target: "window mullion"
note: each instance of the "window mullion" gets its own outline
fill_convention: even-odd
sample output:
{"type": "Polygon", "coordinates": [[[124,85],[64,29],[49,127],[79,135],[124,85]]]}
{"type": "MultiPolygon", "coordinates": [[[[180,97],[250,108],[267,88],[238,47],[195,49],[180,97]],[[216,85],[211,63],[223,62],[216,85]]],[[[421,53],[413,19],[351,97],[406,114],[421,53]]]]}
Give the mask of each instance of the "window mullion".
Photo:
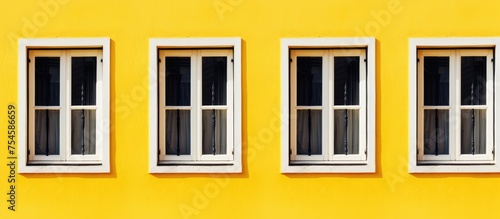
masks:
{"type": "Polygon", "coordinates": [[[460,84],[461,78],[461,64],[460,55],[458,51],[452,50],[450,54],[450,58],[449,81],[450,79],[449,86],[450,91],[449,94],[450,101],[449,126],[449,148],[450,160],[459,160],[461,151],[461,133],[461,112],[460,110],[461,102],[460,98],[461,94],[461,88],[460,84]]]}
{"type": "Polygon", "coordinates": [[[60,104],[61,108],[60,115],[60,154],[63,160],[69,160],[70,156],[71,146],[71,108],[70,110],[71,104],[71,95],[67,95],[71,93],[71,68],[70,61],[71,59],[68,54],[68,51],[62,51],[61,55],[60,68],[60,104]]]}
{"type": "Polygon", "coordinates": [[[202,119],[202,112],[201,108],[202,104],[202,62],[201,51],[193,51],[193,56],[192,60],[194,60],[195,65],[195,69],[193,73],[196,79],[196,88],[197,90],[195,94],[196,101],[193,108],[196,113],[196,121],[197,125],[196,136],[196,147],[195,154],[196,160],[201,160],[202,150],[202,124],[203,126],[202,119]]]}
{"type": "Polygon", "coordinates": [[[322,113],[322,117],[324,118],[322,122],[322,150],[323,160],[331,160],[333,157],[333,106],[333,80],[334,74],[333,69],[333,50],[325,50],[323,55],[322,72],[322,85],[323,83],[322,92],[322,104],[323,108],[322,113]]]}

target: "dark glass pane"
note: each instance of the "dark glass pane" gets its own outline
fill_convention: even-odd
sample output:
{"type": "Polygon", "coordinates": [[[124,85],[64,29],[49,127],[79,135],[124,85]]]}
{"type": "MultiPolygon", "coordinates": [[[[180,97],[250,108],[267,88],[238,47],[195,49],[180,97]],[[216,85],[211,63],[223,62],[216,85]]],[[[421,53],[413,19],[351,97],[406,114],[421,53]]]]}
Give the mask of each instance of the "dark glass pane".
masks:
{"type": "Polygon", "coordinates": [[[352,154],[359,154],[359,110],[334,110],[334,154],[352,154]]]}
{"type": "Polygon", "coordinates": [[[191,146],[190,123],[190,110],[166,110],[166,143],[166,155],[189,155],[191,146]]]}
{"type": "Polygon", "coordinates": [[[447,105],[449,104],[449,57],[424,57],[424,105],[430,106],[447,105]]]}
{"type": "Polygon", "coordinates": [[[71,115],[71,154],[87,155],[88,154],[92,155],[96,154],[96,110],[72,110],[71,115]]]}
{"type": "Polygon", "coordinates": [[[226,110],[202,110],[202,154],[227,154],[227,114],[226,110]]]}
{"type": "Polygon", "coordinates": [[[165,83],[165,100],[166,106],[190,106],[190,100],[191,92],[190,94],[191,71],[191,57],[166,57],[165,70],[166,68],[165,83]]]}
{"type": "Polygon", "coordinates": [[[318,155],[322,154],[322,110],[297,110],[297,154],[302,155],[318,155]]]}
{"type": "Polygon", "coordinates": [[[297,57],[297,106],[318,106],[322,105],[322,57],[297,57]]]}
{"type": "Polygon", "coordinates": [[[461,57],[461,105],[485,105],[486,103],[486,57],[461,57]]]}
{"type": "Polygon", "coordinates": [[[60,141],[59,110],[35,110],[35,155],[58,155],[60,147],[60,141]]]}
{"type": "Polygon", "coordinates": [[[449,154],[449,114],[448,110],[424,110],[424,154],[429,155],[449,154]]]}
{"type": "Polygon", "coordinates": [[[71,86],[72,94],[72,105],[96,105],[96,95],[97,57],[72,57],[72,88],[71,86]]]}
{"type": "Polygon", "coordinates": [[[34,90],[35,96],[35,106],[59,106],[60,92],[60,57],[35,57],[35,86],[34,90]]]}
{"type": "Polygon", "coordinates": [[[226,105],[227,91],[227,57],[202,57],[202,105],[226,105]]]}
{"type": "Polygon", "coordinates": [[[477,110],[467,109],[465,110],[461,110],[461,154],[471,154],[474,150],[474,154],[486,154],[486,110],[477,110]]]}
{"type": "Polygon", "coordinates": [[[334,105],[359,105],[359,75],[360,57],[335,57],[334,60],[334,105]]]}

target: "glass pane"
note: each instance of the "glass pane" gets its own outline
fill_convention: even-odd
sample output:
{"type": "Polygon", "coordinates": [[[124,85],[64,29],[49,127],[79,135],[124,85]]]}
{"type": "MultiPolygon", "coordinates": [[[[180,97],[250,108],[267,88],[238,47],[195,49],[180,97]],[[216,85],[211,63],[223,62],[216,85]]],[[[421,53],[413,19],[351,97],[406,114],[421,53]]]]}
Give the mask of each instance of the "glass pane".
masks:
{"type": "Polygon", "coordinates": [[[227,57],[202,57],[202,105],[226,105],[227,91],[227,57]]]}
{"type": "Polygon", "coordinates": [[[322,110],[297,110],[297,154],[302,155],[322,155],[322,110]]]}
{"type": "Polygon", "coordinates": [[[166,106],[190,106],[190,100],[191,92],[190,94],[191,68],[191,57],[166,57],[165,70],[166,68],[165,83],[165,100],[166,106]]]}
{"type": "Polygon", "coordinates": [[[447,105],[449,104],[449,57],[424,57],[424,105],[430,106],[447,105]]]}
{"type": "Polygon", "coordinates": [[[92,154],[90,155],[96,154],[96,110],[72,110],[71,115],[71,154],[78,154],[83,155],[92,154]]]}
{"type": "Polygon", "coordinates": [[[97,61],[97,57],[72,57],[72,88],[72,105],[96,105],[96,91],[97,61]]]}
{"type": "Polygon", "coordinates": [[[227,114],[226,110],[202,110],[202,154],[227,154],[227,114]]]}
{"type": "Polygon", "coordinates": [[[424,154],[429,155],[449,154],[449,110],[424,110],[424,154]]]}
{"type": "Polygon", "coordinates": [[[322,57],[297,57],[297,106],[318,106],[322,105],[322,57]]]}
{"type": "Polygon", "coordinates": [[[334,105],[359,105],[359,82],[360,80],[359,75],[360,57],[334,57],[334,105]]]}
{"type": "Polygon", "coordinates": [[[60,147],[60,141],[59,110],[35,110],[35,155],[58,155],[60,147]]]}
{"type": "Polygon", "coordinates": [[[189,155],[191,146],[190,123],[190,110],[166,110],[166,140],[165,144],[166,150],[166,154],[171,155],[189,155]]]}
{"type": "Polygon", "coordinates": [[[486,103],[486,57],[461,57],[461,105],[485,105],[486,103]]]}
{"type": "Polygon", "coordinates": [[[359,110],[334,110],[334,154],[359,154],[359,110]]]}
{"type": "Polygon", "coordinates": [[[486,154],[486,110],[476,110],[468,109],[466,110],[461,110],[461,154],[486,154]]]}
{"type": "Polygon", "coordinates": [[[59,106],[60,90],[60,57],[35,57],[35,94],[35,106],[59,106]]]}

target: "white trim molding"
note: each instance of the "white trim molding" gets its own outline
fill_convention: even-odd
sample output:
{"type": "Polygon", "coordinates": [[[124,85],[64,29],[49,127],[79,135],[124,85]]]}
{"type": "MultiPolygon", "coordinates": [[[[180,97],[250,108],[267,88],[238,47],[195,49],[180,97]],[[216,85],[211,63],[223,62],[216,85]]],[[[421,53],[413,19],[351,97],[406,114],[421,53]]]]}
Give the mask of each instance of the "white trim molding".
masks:
{"type": "Polygon", "coordinates": [[[33,39],[19,39],[18,44],[18,123],[18,141],[19,173],[110,173],[110,135],[109,130],[110,120],[110,48],[110,38],[39,38],[33,39]],[[95,49],[98,58],[103,60],[97,60],[102,69],[98,69],[98,76],[99,80],[96,88],[98,92],[97,104],[96,137],[97,140],[96,145],[96,155],[89,157],[98,157],[91,160],[85,159],[81,156],[77,158],[58,160],[30,160],[28,155],[29,127],[28,114],[29,116],[28,78],[29,50],[44,51],[52,50],[55,49],[60,49],[60,51],[71,49],[79,54],[79,49],[95,49]]]}
{"type": "MultiPolygon", "coordinates": [[[[283,124],[281,128],[281,173],[374,173],[376,170],[375,155],[376,157],[375,136],[376,132],[375,123],[376,117],[375,112],[376,102],[375,39],[371,37],[355,37],[351,38],[289,38],[281,39],[281,113],[283,124]],[[344,52],[342,56],[349,56],[351,51],[353,56],[366,57],[366,78],[361,77],[360,86],[360,92],[364,92],[360,96],[360,101],[365,100],[365,101],[352,109],[360,109],[360,112],[365,112],[360,121],[366,121],[360,124],[361,130],[365,130],[360,133],[363,144],[359,155],[333,155],[333,142],[329,134],[325,136],[330,130],[323,131],[323,134],[326,138],[321,141],[328,143],[322,147],[326,149],[330,148],[329,152],[324,152],[320,155],[305,157],[304,160],[296,158],[292,159],[291,156],[295,155],[295,151],[291,147],[291,138],[290,128],[294,123],[290,121],[291,116],[290,111],[291,104],[290,99],[292,90],[296,90],[290,84],[292,80],[291,75],[290,60],[294,53],[290,50],[299,51],[303,53],[311,54],[331,50],[330,54],[337,54],[336,50],[344,52]],[[361,55],[359,51],[364,51],[361,55]],[[320,160],[312,160],[316,158],[320,160]]],[[[327,74],[324,78],[323,82],[324,86],[323,93],[330,93],[332,88],[328,84],[327,74]]],[[[330,64],[324,63],[324,69],[333,69],[330,64]]],[[[328,129],[332,128],[331,121],[328,121],[329,126],[325,125],[323,127],[328,129]]],[[[328,56],[323,55],[320,57],[333,57],[332,55],[328,56]]],[[[359,71],[364,72],[364,65],[359,71]]],[[[365,60],[360,60],[363,64],[365,60]]]]}
{"type": "MultiPolygon", "coordinates": [[[[460,144],[458,135],[454,133],[455,138],[450,139],[450,156],[440,155],[445,158],[450,157],[448,160],[439,159],[439,156],[431,157],[422,153],[418,154],[418,148],[419,138],[418,131],[419,117],[418,94],[419,78],[418,65],[420,65],[418,59],[419,52],[426,52],[431,55],[449,52],[451,57],[462,50],[466,54],[489,50],[493,52],[493,68],[489,68],[488,71],[493,71],[493,76],[498,76],[500,69],[494,57],[500,57],[500,38],[492,37],[472,37],[470,38],[413,38],[409,39],[409,68],[408,72],[409,94],[409,133],[408,153],[409,163],[408,169],[410,173],[483,173],[487,172],[491,173],[500,172],[500,164],[494,152],[498,152],[499,146],[496,142],[499,138],[500,118],[499,119],[500,108],[499,101],[495,100],[500,94],[500,89],[496,86],[500,85],[500,77],[494,77],[493,81],[487,81],[489,87],[486,88],[489,93],[486,107],[493,107],[494,120],[492,125],[493,129],[487,132],[494,137],[488,136],[487,154],[476,156],[468,155],[463,159],[459,159],[460,153],[458,144],[460,144]]],[[[455,108],[461,104],[453,99],[450,104],[451,109],[455,108]]],[[[450,66],[450,70],[455,69],[452,73],[460,72],[459,65],[455,64],[454,66],[450,66]]],[[[450,90],[460,91],[460,88],[450,83],[450,90]]],[[[480,56],[491,57],[487,52],[482,52],[480,56]]],[[[457,129],[450,125],[450,132],[457,129]]],[[[457,97],[457,94],[449,94],[457,97]]],[[[452,64],[459,61],[450,62],[452,64]]],[[[455,116],[457,113],[449,116],[455,116]]],[[[486,63],[490,63],[489,59],[486,63]]]]}
{"type": "MultiPolygon", "coordinates": [[[[230,38],[160,38],[150,39],[149,44],[149,83],[150,87],[149,92],[149,173],[242,173],[242,133],[241,112],[242,114],[241,101],[242,97],[241,90],[241,38],[232,37],[230,38]],[[226,143],[231,145],[227,147],[232,149],[234,153],[228,152],[227,159],[220,160],[195,158],[187,160],[183,158],[168,160],[169,156],[164,156],[160,160],[161,153],[159,153],[160,137],[159,133],[162,129],[159,126],[159,99],[160,82],[159,78],[160,72],[158,60],[162,58],[158,56],[165,51],[169,51],[169,49],[180,51],[177,49],[196,51],[204,54],[201,50],[209,52],[213,49],[214,54],[219,54],[225,50],[232,52],[233,65],[232,78],[232,83],[228,81],[228,92],[232,92],[227,98],[234,97],[228,101],[227,108],[232,110],[232,118],[227,119],[232,122],[229,127],[233,126],[232,135],[227,138],[233,140],[226,143]]],[[[202,141],[192,141],[192,144],[197,144],[202,141]]],[[[178,156],[190,158],[191,156],[178,156]]],[[[202,148],[199,145],[194,148],[202,148]]]]}

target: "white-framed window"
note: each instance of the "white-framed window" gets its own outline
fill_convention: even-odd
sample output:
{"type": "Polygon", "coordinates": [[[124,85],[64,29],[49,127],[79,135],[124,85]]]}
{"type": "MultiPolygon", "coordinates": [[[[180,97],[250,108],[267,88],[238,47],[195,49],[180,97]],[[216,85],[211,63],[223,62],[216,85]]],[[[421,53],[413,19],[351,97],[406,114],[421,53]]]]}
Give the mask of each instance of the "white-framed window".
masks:
{"type": "Polygon", "coordinates": [[[109,122],[109,39],[101,38],[92,38],[88,39],[19,39],[19,116],[19,157],[21,173],[101,173],[110,171],[109,162],[109,134],[108,130],[109,122]]]}
{"type": "Polygon", "coordinates": [[[150,82],[153,87],[150,91],[150,145],[150,173],[200,172],[241,172],[241,40],[237,38],[199,38],[197,39],[150,39],[150,82]]]}
{"type": "Polygon", "coordinates": [[[282,115],[285,122],[282,128],[282,173],[316,172],[320,173],[337,172],[375,172],[375,166],[375,69],[375,42],[373,38],[316,38],[312,39],[282,39],[282,61],[281,66],[282,88],[282,115]]]}
{"type": "Polygon", "coordinates": [[[410,145],[409,152],[410,158],[409,172],[500,172],[500,167],[495,157],[495,139],[498,139],[495,113],[498,109],[493,98],[499,94],[495,86],[498,82],[496,77],[495,58],[500,39],[494,38],[450,38],[430,39],[410,39],[410,68],[409,72],[410,98],[410,145]]]}

